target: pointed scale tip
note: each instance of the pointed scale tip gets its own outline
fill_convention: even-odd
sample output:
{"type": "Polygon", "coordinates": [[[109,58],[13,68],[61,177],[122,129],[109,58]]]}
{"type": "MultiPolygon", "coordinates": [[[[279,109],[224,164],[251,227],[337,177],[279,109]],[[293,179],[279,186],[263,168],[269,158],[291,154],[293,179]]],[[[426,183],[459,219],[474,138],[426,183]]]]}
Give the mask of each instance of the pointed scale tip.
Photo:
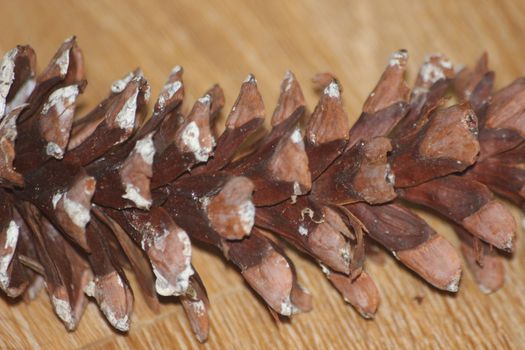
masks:
{"type": "Polygon", "coordinates": [[[411,249],[397,251],[395,255],[400,261],[419,275],[429,283],[437,288],[453,292],[457,292],[461,275],[461,261],[454,248],[449,242],[440,235],[436,234],[427,241],[411,249]]]}
{"type": "Polygon", "coordinates": [[[305,106],[305,100],[300,86],[292,71],[287,71],[281,84],[280,89],[280,93],[276,107],[272,115],[271,124],[274,127],[280,124],[289,118],[299,109],[305,106]]]}
{"type": "Polygon", "coordinates": [[[259,264],[250,267],[241,272],[242,274],[251,287],[260,295],[273,310],[284,316],[290,316],[295,310],[291,301],[290,297],[293,281],[293,272],[287,260],[282,255],[275,251],[271,251],[259,264]]]}
{"type": "Polygon", "coordinates": [[[471,215],[463,219],[462,223],[465,229],[477,237],[494,246],[505,251],[511,252],[513,251],[517,225],[511,212],[500,202],[496,200],[492,200],[484,205],[477,211],[471,215]]]}
{"type": "Polygon", "coordinates": [[[339,99],[340,97],[340,90],[341,92],[339,85],[336,81],[333,81],[324,89],[323,94],[329,97],[339,99]]]}
{"type": "Polygon", "coordinates": [[[213,228],[222,237],[226,239],[241,239],[250,234],[255,220],[255,207],[251,199],[254,188],[253,184],[248,178],[242,177],[234,177],[228,181],[217,195],[210,200],[206,208],[208,217],[213,228]]]}
{"type": "Polygon", "coordinates": [[[315,256],[320,261],[325,265],[336,271],[348,274],[350,263],[352,257],[350,244],[346,240],[344,236],[340,232],[336,230],[326,221],[317,226],[314,232],[308,233],[308,243],[312,252],[315,256]]]}
{"type": "Polygon", "coordinates": [[[349,276],[342,274],[330,272],[328,269],[324,268],[323,270],[328,279],[343,297],[344,300],[355,308],[363,318],[368,319],[373,318],[378,308],[380,301],[379,292],[375,283],[371,277],[364,271],[356,278],[354,280],[349,276]]]}
{"type": "Polygon", "coordinates": [[[248,74],[243,83],[245,83],[257,84],[257,81],[255,77],[252,73],[248,74]]]}
{"type": "Polygon", "coordinates": [[[396,51],[391,54],[389,58],[388,65],[392,67],[398,66],[399,67],[405,67],[408,60],[408,51],[404,49],[399,49],[401,50],[396,51]]]}
{"type": "Polygon", "coordinates": [[[485,294],[490,294],[500,289],[504,285],[505,279],[505,274],[504,259],[488,247],[488,245],[482,243],[481,257],[482,263],[479,262],[480,259],[479,254],[474,247],[462,241],[461,250],[466,261],[467,265],[478,285],[481,292],[485,294]]]}

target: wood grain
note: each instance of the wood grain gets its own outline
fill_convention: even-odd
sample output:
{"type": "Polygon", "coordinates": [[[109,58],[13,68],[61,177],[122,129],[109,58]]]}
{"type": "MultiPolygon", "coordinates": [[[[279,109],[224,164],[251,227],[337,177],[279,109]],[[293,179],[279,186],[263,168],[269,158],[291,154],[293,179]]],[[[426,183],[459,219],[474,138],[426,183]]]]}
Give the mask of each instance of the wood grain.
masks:
{"type": "MultiPolygon", "coordinates": [[[[311,109],[317,100],[309,85],[309,78],[318,71],[330,71],[336,74],[344,86],[344,98],[349,115],[355,121],[365,98],[377,80],[391,51],[405,47],[411,55],[409,78],[412,82],[425,53],[444,52],[455,62],[472,64],[484,50],[488,52],[500,86],[525,73],[525,1],[315,1],[286,1],[205,3],[198,1],[169,2],[145,1],[47,1],[2,1],[0,15],[0,50],[5,51],[19,43],[29,43],[36,49],[41,69],[64,38],[76,33],[86,58],[89,84],[82,102],[92,106],[107,93],[109,83],[140,64],[155,93],[159,89],[171,67],[178,63],[184,66],[190,101],[218,81],[226,91],[228,107],[234,100],[241,82],[249,71],[255,73],[269,112],[276,100],[280,81],[286,69],[292,69],[300,80],[311,109]]],[[[362,320],[331,287],[317,267],[303,256],[291,254],[298,267],[300,281],[314,294],[314,311],[294,318],[290,323],[276,325],[262,304],[246,286],[234,269],[215,255],[203,250],[196,250],[194,262],[207,286],[212,305],[210,341],[200,347],[195,340],[180,305],[175,300],[166,300],[159,314],[152,313],[138,294],[129,335],[117,334],[111,330],[93,304],[89,306],[77,332],[68,333],[53,313],[45,292],[31,305],[0,300],[0,348],[55,349],[61,348],[148,349],[180,348],[237,349],[315,348],[320,349],[379,349],[444,348],[509,349],[523,348],[525,341],[525,309],[522,302],[525,291],[525,244],[519,239],[516,253],[506,264],[507,274],[505,288],[491,296],[482,295],[466,270],[458,296],[436,292],[388,256],[383,265],[369,260],[367,268],[380,286],[382,301],[376,320],[362,320]]],[[[457,244],[449,226],[438,218],[424,214],[434,227],[457,244]]],[[[521,221],[521,214],[514,208],[515,217],[521,221]]]]}

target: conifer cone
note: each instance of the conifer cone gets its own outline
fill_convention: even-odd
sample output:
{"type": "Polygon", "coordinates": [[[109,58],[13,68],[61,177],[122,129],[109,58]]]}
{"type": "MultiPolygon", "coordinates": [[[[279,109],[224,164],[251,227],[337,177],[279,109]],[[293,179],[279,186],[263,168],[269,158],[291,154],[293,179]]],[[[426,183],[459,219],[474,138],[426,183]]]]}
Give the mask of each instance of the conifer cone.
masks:
{"type": "Polygon", "coordinates": [[[108,322],[118,331],[129,331],[134,295],[126,274],[133,273],[150,308],[159,309],[158,295],[179,297],[198,340],[205,341],[209,330],[209,304],[205,288],[191,261],[192,241],[212,246],[237,268],[250,287],[260,296],[276,319],[311,310],[311,295],[298,283],[295,267],[283,248],[282,240],[315,260],[334,287],[363,317],[373,317],[379,304],[379,292],[371,276],[364,270],[366,237],[373,239],[435,288],[457,293],[462,271],[457,249],[398,199],[428,207],[452,222],[461,240],[461,250],[481,289],[489,293],[503,286],[504,265],[496,250],[513,251],[517,226],[507,208],[494,197],[492,191],[525,208],[525,99],[525,80],[519,79],[501,90],[493,93],[494,72],[488,70],[486,56],[482,57],[474,70],[455,70],[451,62],[441,54],[427,57],[411,90],[404,79],[408,54],[403,50],[393,53],[382,76],[365,103],[357,122],[351,127],[342,102],[342,88],[333,74],[319,74],[313,79],[321,97],[302,130],[299,126],[307,110],[301,87],[292,72],[286,73],[268,131],[264,127],[265,107],[253,74],[247,77],[220,133],[217,121],[226,100],[218,84],[206,91],[186,114],[181,104],[184,98],[183,68],[175,66],[147,118],[150,87],[139,69],[114,82],[107,97],[85,116],[75,117],[76,102],[86,87],[82,53],[73,37],[63,43],[47,67],[37,76],[35,52],[28,46],[19,46],[5,54],[0,67],[0,163],[0,288],[9,296],[32,300],[45,285],[54,311],[69,331],[76,329],[89,298],[96,302],[108,322]],[[454,89],[458,104],[447,103],[447,92],[454,89]]]}

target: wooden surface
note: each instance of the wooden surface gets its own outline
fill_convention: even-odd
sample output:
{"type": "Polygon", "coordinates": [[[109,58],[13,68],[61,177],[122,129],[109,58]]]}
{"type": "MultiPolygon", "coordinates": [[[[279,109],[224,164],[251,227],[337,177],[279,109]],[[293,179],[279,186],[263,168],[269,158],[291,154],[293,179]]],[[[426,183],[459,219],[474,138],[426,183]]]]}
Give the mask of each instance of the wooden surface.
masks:
{"type": "MultiPolygon", "coordinates": [[[[189,101],[219,81],[227,94],[227,107],[234,101],[241,82],[249,71],[255,73],[269,112],[276,100],[280,81],[286,69],[291,68],[300,80],[311,109],[317,101],[309,83],[310,76],[319,71],[331,71],[339,77],[344,87],[344,98],[349,115],[355,119],[365,98],[378,79],[391,51],[405,47],[411,55],[409,80],[413,82],[417,67],[426,53],[439,51],[447,54],[455,62],[472,64],[484,49],[490,53],[490,65],[497,71],[497,86],[507,84],[515,77],[525,74],[525,2],[521,1],[378,1],[230,2],[211,4],[194,1],[178,3],[146,1],[1,1],[0,22],[0,49],[4,52],[20,42],[35,47],[41,69],[64,38],[76,33],[87,62],[89,86],[81,101],[92,106],[107,93],[109,84],[139,64],[151,84],[154,96],[173,65],[184,65],[189,101]]],[[[382,302],[375,321],[365,321],[333,290],[315,264],[296,254],[291,254],[299,270],[299,280],[314,294],[314,310],[285,324],[276,325],[263,305],[245,285],[235,270],[215,255],[199,250],[195,252],[194,262],[208,289],[212,306],[210,340],[202,347],[207,349],[306,348],[350,349],[421,348],[523,348],[525,343],[525,309],[522,302],[525,291],[525,243],[520,238],[515,256],[506,263],[507,275],[504,289],[488,297],[480,293],[469,272],[465,270],[459,294],[455,296],[436,292],[384,253],[384,264],[368,260],[367,268],[380,287],[382,302]]],[[[112,332],[93,303],[89,306],[77,331],[69,334],[52,312],[47,296],[43,292],[36,301],[28,305],[0,300],[0,348],[132,348],[137,349],[198,348],[182,309],[176,301],[166,300],[159,314],[152,313],[137,292],[131,331],[125,336],[112,332]]],[[[449,226],[435,217],[425,215],[435,228],[457,244],[449,226]]],[[[522,215],[513,208],[518,220],[522,215]]]]}

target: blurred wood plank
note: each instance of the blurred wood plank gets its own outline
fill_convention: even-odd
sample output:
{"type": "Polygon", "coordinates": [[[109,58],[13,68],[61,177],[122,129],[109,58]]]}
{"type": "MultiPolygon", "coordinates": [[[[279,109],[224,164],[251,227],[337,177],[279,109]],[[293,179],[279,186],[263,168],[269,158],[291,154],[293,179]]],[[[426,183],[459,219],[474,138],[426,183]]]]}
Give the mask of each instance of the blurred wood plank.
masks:
{"type": "MultiPolygon", "coordinates": [[[[65,37],[76,34],[86,57],[89,85],[82,99],[86,106],[93,106],[105,95],[111,82],[139,64],[156,93],[173,65],[184,65],[190,101],[218,81],[226,91],[228,107],[234,100],[241,82],[249,71],[255,74],[270,112],[276,99],[280,80],[287,69],[292,69],[300,80],[311,109],[317,101],[308,81],[318,71],[329,71],[336,74],[344,86],[344,98],[349,116],[355,120],[367,95],[376,82],[386,63],[389,52],[405,47],[411,55],[409,80],[413,80],[425,54],[438,51],[447,54],[456,63],[472,64],[483,51],[489,52],[491,66],[497,71],[497,85],[501,86],[525,73],[525,2],[521,1],[304,1],[227,1],[218,3],[155,1],[3,1],[0,14],[0,49],[4,52],[19,43],[32,45],[37,52],[41,69],[65,37]]],[[[299,279],[314,294],[314,311],[277,326],[261,303],[250,291],[233,268],[208,251],[196,250],[194,261],[207,286],[212,306],[212,329],[209,341],[201,347],[210,349],[341,348],[365,349],[456,348],[521,348],[525,342],[525,308],[522,303],[525,292],[525,245],[520,238],[515,256],[506,263],[507,275],[505,288],[488,297],[479,291],[468,271],[464,275],[459,295],[451,296],[435,291],[388,256],[384,265],[369,261],[367,267],[381,289],[382,303],[375,321],[363,321],[334,291],[315,265],[302,256],[291,254],[299,269],[299,279]]],[[[131,332],[125,336],[113,333],[93,304],[89,306],[77,332],[67,333],[52,311],[47,296],[43,294],[30,305],[0,300],[0,348],[54,349],[63,348],[126,348],[133,349],[198,348],[180,304],[167,300],[159,314],[152,313],[138,294],[131,332]]],[[[448,225],[435,217],[425,214],[430,223],[453,242],[458,243],[448,225]]],[[[515,218],[521,221],[522,215],[514,208],[515,218]]]]}

